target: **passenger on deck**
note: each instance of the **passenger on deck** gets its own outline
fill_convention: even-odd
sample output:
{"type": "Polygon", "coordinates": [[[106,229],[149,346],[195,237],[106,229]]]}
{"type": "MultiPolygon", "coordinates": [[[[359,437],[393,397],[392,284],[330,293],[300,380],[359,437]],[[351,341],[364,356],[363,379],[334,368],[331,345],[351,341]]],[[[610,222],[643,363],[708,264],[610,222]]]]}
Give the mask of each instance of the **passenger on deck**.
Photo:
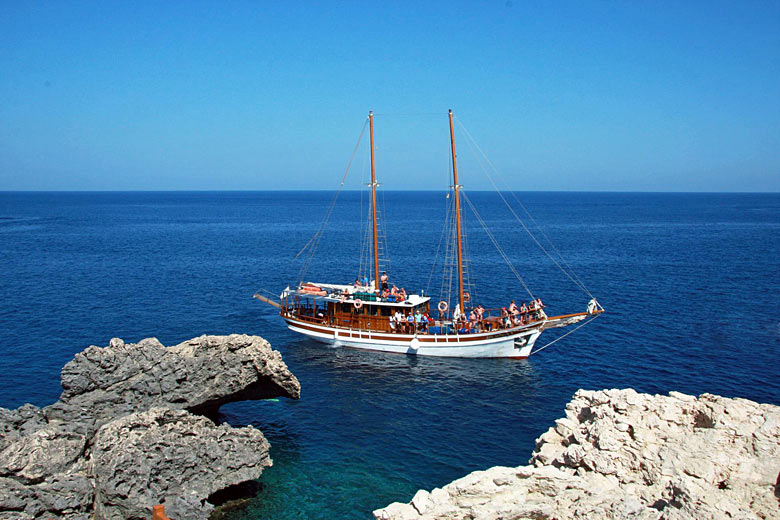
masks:
{"type": "Polygon", "coordinates": [[[380,286],[383,291],[388,289],[388,281],[389,279],[387,274],[383,271],[380,277],[380,286]]]}
{"type": "Polygon", "coordinates": [[[524,314],[527,313],[528,310],[526,306],[525,302],[523,302],[519,310],[520,314],[524,314]]]}
{"type": "Polygon", "coordinates": [[[391,295],[386,287],[382,289],[381,296],[382,299],[386,299],[391,295]]]}
{"type": "Polygon", "coordinates": [[[405,328],[405,319],[403,315],[400,311],[401,310],[396,310],[395,314],[394,314],[396,325],[397,323],[397,331],[400,332],[404,332],[405,328]]]}
{"type": "Polygon", "coordinates": [[[410,311],[406,319],[407,321],[407,333],[414,333],[415,331],[415,325],[414,316],[412,312],[410,311]]]}
{"type": "Polygon", "coordinates": [[[529,312],[532,312],[536,310],[536,302],[533,298],[529,303],[528,308],[529,312]]]}
{"type": "Polygon", "coordinates": [[[480,303],[475,310],[477,314],[477,316],[478,326],[480,330],[485,330],[485,326],[486,326],[484,319],[484,313],[485,309],[483,308],[481,304],[480,303]]]}
{"type": "Polygon", "coordinates": [[[501,310],[501,327],[504,328],[509,328],[511,322],[510,318],[510,314],[507,308],[503,307],[501,310]]]}
{"type": "Polygon", "coordinates": [[[423,315],[425,319],[429,325],[435,325],[435,321],[430,315],[429,311],[426,311],[423,315]]]}
{"type": "Polygon", "coordinates": [[[475,310],[471,310],[469,314],[468,321],[469,319],[468,326],[469,330],[473,330],[477,325],[478,321],[478,318],[476,313],[475,310]]]}
{"type": "Polygon", "coordinates": [[[516,305],[514,300],[511,300],[508,310],[513,316],[519,315],[519,311],[517,305],[516,305]]]}
{"type": "Polygon", "coordinates": [[[389,325],[392,333],[396,331],[396,326],[395,315],[393,314],[392,313],[389,317],[389,325]]]}
{"type": "Polygon", "coordinates": [[[415,319],[415,323],[417,331],[424,332],[425,328],[425,324],[423,322],[423,316],[421,310],[418,308],[415,313],[414,317],[415,319]]]}

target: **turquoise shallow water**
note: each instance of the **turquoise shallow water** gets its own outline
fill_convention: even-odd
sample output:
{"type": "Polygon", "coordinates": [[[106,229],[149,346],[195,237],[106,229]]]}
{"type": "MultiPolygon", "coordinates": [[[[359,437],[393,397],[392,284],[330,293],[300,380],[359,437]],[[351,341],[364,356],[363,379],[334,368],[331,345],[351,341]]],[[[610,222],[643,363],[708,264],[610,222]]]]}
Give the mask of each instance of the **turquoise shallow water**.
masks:
{"type": "MultiPolygon", "coordinates": [[[[243,193],[0,193],[0,370],[0,406],[47,405],[59,396],[59,369],[88,344],[106,345],[112,336],[134,341],[151,335],[170,345],[201,334],[252,333],[268,338],[303,384],[302,399],[239,403],[223,407],[221,419],[235,425],[254,424],[271,440],[274,465],[263,474],[261,494],[232,519],[370,518],[370,511],[396,500],[408,501],[417,489],[440,486],[471,471],[495,465],[525,464],[537,438],[553,423],[577,388],[633,387],[644,392],[709,392],[780,404],[780,260],[780,195],[730,194],[522,193],[518,194],[609,313],[528,361],[431,359],[327,348],[288,332],[270,308],[250,298],[259,287],[279,291],[296,276],[300,265],[292,259],[318,227],[332,194],[319,192],[243,193]]],[[[409,288],[426,288],[445,202],[442,193],[388,193],[384,194],[393,278],[409,288]]],[[[492,195],[472,192],[471,197],[526,280],[554,313],[583,310],[588,299],[532,247],[492,195]]],[[[344,193],[309,272],[312,279],[353,279],[359,263],[359,193],[344,193]]],[[[489,307],[523,297],[479,230],[468,228],[474,278],[482,281],[476,296],[489,307]]],[[[551,330],[543,335],[540,344],[557,337],[551,330]]]]}

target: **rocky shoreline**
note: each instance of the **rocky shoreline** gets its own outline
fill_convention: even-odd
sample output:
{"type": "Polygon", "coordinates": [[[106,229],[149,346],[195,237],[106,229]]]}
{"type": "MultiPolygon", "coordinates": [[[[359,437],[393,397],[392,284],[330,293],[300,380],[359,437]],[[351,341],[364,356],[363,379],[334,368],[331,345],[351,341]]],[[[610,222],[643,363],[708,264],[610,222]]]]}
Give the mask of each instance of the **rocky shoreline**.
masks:
{"type": "Polygon", "coordinates": [[[627,390],[578,391],[566,408],[566,415],[538,439],[529,465],[514,468],[498,467],[472,473],[441,488],[417,491],[410,503],[395,503],[373,512],[378,520],[447,519],[551,519],[562,520],[580,518],[695,519],[739,518],[744,519],[780,519],[780,407],[705,394],[698,397],[672,392],[667,396],[642,394],[627,390]]]}
{"type": "Polygon", "coordinates": [[[209,500],[217,493],[259,477],[265,467],[270,466],[269,445],[261,432],[251,426],[236,428],[211,422],[221,405],[235,401],[281,397],[300,398],[300,384],[268,342],[257,336],[234,335],[226,336],[202,336],[168,348],[152,337],[131,345],[114,338],[107,347],[90,346],[63,367],[61,377],[63,392],[59,401],[43,409],[27,404],[15,410],[0,408],[0,518],[24,520],[58,518],[71,520],[106,519],[150,519],[153,505],[165,504],[167,515],[177,520],[206,519],[215,507],[209,500]]]}

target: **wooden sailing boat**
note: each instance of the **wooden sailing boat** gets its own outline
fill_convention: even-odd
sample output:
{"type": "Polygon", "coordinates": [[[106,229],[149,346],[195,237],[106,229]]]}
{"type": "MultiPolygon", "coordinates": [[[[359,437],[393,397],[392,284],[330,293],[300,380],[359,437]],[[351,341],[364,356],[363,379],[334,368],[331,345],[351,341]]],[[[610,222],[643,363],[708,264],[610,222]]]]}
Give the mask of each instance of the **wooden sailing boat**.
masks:
{"type": "Polygon", "coordinates": [[[392,295],[382,290],[379,257],[373,113],[369,113],[370,142],[373,281],[356,284],[300,282],[294,286],[285,288],[278,301],[256,293],[255,297],[278,308],[289,329],[321,342],[338,346],[424,356],[488,358],[528,358],[539,336],[548,328],[565,327],[599,315],[604,309],[592,298],[585,312],[548,317],[540,300],[528,309],[484,310],[470,308],[469,295],[464,289],[464,266],[461,221],[461,205],[452,111],[449,118],[454,199],[454,214],[457,262],[457,303],[452,310],[444,299],[437,304],[436,311],[431,309],[431,298],[422,294],[392,295]]]}

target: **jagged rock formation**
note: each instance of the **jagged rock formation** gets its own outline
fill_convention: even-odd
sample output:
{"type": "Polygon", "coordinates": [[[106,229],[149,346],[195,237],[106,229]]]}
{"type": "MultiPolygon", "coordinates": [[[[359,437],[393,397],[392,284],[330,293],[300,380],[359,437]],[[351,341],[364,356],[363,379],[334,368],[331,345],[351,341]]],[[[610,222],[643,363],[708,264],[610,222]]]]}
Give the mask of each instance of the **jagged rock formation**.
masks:
{"type": "Polygon", "coordinates": [[[221,404],[241,400],[300,396],[300,384],[268,342],[256,336],[235,335],[227,336],[202,336],[168,349],[152,338],[131,345],[114,338],[105,348],[91,347],[78,354],[62,370],[63,394],[59,402],[43,409],[27,404],[14,411],[0,408],[0,518],[26,519],[59,517],[72,520],[103,519],[149,519],[154,504],[163,503],[170,517],[180,520],[207,518],[213,507],[207,500],[213,493],[258,477],[264,467],[270,466],[269,446],[262,433],[252,427],[238,428],[216,424],[198,414],[213,414],[221,404]]]}
{"type": "Polygon", "coordinates": [[[524,519],[636,518],[641,519],[713,519],[726,518],[759,519],[780,518],[780,407],[705,394],[698,398],[674,392],[667,396],[641,394],[628,390],[578,391],[566,408],[566,415],[538,439],[529,465],[515,468],[498,467],[476,472],[431,492],[420,490],[409,504],[395,503],[373,513],[379,520],[444,519],[524,519]]]}

